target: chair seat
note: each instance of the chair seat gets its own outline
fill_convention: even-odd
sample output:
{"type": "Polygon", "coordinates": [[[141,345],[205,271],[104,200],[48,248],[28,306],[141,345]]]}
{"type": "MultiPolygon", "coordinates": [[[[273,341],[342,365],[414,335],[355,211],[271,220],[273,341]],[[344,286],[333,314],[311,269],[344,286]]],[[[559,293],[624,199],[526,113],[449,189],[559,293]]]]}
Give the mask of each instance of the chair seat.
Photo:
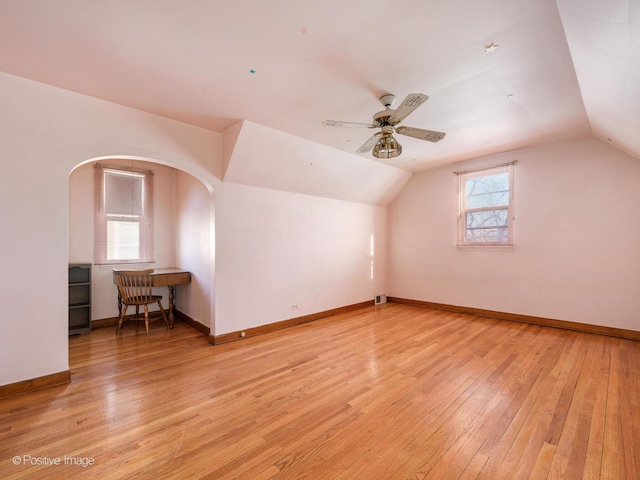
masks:
{"type": "Polygon", "coordinates": [[[155,303],[164,298],[160,295],[151,295],[153,296],[132,297],[126,300],[125,302],[124,298],[122,304],[133,305],[141,305],[155,303]]]}

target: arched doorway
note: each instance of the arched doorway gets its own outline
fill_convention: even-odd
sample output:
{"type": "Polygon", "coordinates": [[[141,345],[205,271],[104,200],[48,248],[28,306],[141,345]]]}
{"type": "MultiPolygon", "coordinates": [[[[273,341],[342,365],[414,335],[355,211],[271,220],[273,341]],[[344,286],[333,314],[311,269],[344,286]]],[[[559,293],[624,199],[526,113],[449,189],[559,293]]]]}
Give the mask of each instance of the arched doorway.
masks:
{"type": "MultiPolygon", "coordinates": [[[[214,286],[215,232],[214,193],[211,185],[181,168],[148,158],[112,156],[89,159],[75,167],[69,175],[69,217],[68,255],[69,263],[93,263],[93,229],[94,193],[93,166],[98,161],[114,166],[121,166],[150,169],[154,174],[154,225],[155,263],[148,266],[155,269],[176,266],[192,271],[192,284],[178,288],[177,309],[214,332],[214,286]]],[[[91,319],[97,323],[113,319],[118,314],[112,275],[113,265],[107,266],[93,265],[91,292],[91,319]]],[[[133,268],[146,268],[148,264],[132,265],[133,268]]]]}

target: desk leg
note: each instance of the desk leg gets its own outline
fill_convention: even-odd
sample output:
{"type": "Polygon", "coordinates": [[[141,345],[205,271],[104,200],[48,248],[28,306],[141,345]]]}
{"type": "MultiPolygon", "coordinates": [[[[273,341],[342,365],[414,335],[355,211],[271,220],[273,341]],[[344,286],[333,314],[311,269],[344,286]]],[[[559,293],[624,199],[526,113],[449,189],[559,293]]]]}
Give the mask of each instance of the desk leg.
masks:
{"type": "Polygon", "coordinates": [[[170,285],[168,286],[169,294],[169,328],[171,329],[173,328],[174,320],[175,298],[175,285],[170,285]]]}

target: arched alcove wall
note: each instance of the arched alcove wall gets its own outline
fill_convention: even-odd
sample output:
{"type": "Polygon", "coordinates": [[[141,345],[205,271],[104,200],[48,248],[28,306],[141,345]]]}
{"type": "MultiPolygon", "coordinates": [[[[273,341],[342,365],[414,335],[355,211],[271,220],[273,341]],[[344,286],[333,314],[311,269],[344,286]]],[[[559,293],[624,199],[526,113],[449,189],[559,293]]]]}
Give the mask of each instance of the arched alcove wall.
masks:
{"type": "MultiPolygon", "coordinates": [[[[177,286],[176,303],[177,309],[199,323],[213,329],[214,293],[213,285],[214,235],[215,223],[213,213],[213,191],[196,178],[181,170],[155,162],[151,159],[112,157],[103,157],[85,162],[74,169],[69,176],[69,263],[93,263],[93,197],[94,193],[93,166],[97,162],[109,165],[149,169],[154,173],[154,241],[155,262],[147,264],[129,264],[129,268],[156,268],[177,267],[189,270],[192,275],[191,285],[177,286]]],[[[112,266],[93,265],[92,278],[91,321],[113,318],[118,314],[115,298],[116,290],[112,280],[112,266]]],[[[168,289],[159,287],[154,293],[164,295],[163,305],[168,306],[168,289]]]]}

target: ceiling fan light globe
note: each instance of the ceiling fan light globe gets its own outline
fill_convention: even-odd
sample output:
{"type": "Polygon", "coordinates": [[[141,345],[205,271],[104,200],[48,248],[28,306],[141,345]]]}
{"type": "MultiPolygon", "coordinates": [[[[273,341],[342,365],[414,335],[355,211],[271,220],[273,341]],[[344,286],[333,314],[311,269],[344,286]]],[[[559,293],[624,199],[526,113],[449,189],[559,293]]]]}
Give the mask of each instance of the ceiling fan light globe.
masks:
{"type": "Polygon", "coordinates": [[[402,146],[397,142],[393,136],[389,135],[384,135],[376,144],[373,148],[372,155],[377,158],[394,158],[399,156],[402,152],[402,146]]]}

